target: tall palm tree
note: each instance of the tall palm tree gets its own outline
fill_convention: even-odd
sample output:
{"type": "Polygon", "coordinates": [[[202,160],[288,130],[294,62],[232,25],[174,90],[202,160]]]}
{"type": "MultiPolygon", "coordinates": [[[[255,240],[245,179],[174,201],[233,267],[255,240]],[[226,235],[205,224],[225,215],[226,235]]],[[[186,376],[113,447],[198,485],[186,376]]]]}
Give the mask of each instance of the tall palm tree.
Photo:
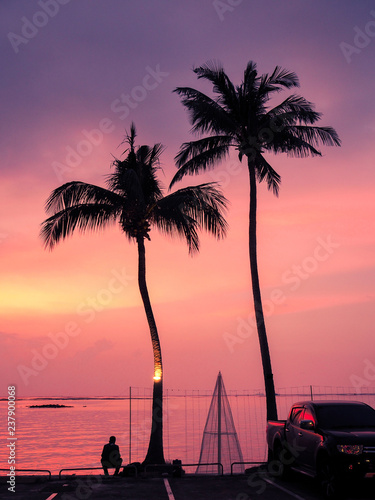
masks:
{"type": "Polygon", "coordinates": [[[280,177],[265,158],[264,153],[285,153],[291,156],[300,157],[322,155],[317,148],[320,144],[325,145],[341,145],[338,136],[333,127],[318,127],[313,125],[322,117],[310,102],[298,95],[292,94],[275,106],[269,106],[269,101],[274,94],[282,90],[300,86],[296,74],[277,66],[271,74],[258,75],[256,64],[250,60],[245,70],[242,84],[235,86],[230,80],[219,63],[211,62],[193,69],[199,79],[208,80],[213,85],[214,99],[197,90],[187,87],[179,87],[175,89],[189,113],[193,132],[210,135],[183,144],[176,158],[176,163],[179,169],[173,179],[171,185],[187,174],[194,174],[214,167],[217,162],[226,158],[232,146],[237,149],[240,162],[246,156],[250,187],[249,230],[249,253],[254,306],[262,360],[266,394],[268,419],[277,419],[276,399],[260,291],[257,260],[256,223],[257,205],[257,182],[265,181],[269,189],[278,194],[280,177]]]}
{"type": "Polygon", "coordinates": [[[129,240],[136,242],[138,251],[138,282],[151,336],[154,360],[154,373],[152,415],[152,425],[148,450],[143,463],[164,463],[163,442],[163,416],[162,412],[163,394],[163,371],[160,341],[146,283],[145,240],[151,240],[149,235],[152,225],[169,235],[178,235],[185,239],[191,254],[199,250],[198,229],[204,229],[220,239],[226,232],[226,223],[223,216],[226,206],[226,200],[212,183],[184,188],[163,196],[161,184],[156,175],[159,167],[159,159],[163,149],[162,144],[155,144],[152,148],[146,145],[135,147],[136,129],[132,123],[130,134],[125,138],[128,144],[127,155],[124,160],[115,159],[113,163],[114,171],[107,177],[106,188],[77,181],[66,183],[53,191],[46,202],[46,211],[53,214],[42,223],[41,235],[47,248],[51,249],[63,239],[71,235],[76,229],[81,232],[88,230],[95,231],[117,221],[129,240]]]}

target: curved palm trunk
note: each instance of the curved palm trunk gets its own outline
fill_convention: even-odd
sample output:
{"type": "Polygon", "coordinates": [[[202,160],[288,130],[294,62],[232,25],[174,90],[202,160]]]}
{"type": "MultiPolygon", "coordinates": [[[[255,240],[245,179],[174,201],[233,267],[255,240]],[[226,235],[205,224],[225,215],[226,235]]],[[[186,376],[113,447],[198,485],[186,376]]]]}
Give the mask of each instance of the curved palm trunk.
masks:
{"type": "Polygon", "coordinates": [[[250,199],[249,222],[249,246],[250,262],[252,285],[255,314],[258,334],[262,361],[265,384],[267,412],[267,420],[277,420],[277,411],[275,390],[268,344],[265,325],[261,296],[259,281],[257,259],[257,242],[256,227],[257,205],[257,190],[255,170],[251,163],[250,159],[248,159],[248,165],[250,181],[250,199]]]}
{"type": "Polygon", "coordinates": [[[138,283],[148,322],[151,336],[154,360],[154,378],[152,408],[152,424],[149,445],[144,464],[165,464],[163,449],[163,410],[162,406],[163,400],[162,362],[160,342],[146,284],[145,251],[144,238],[140,236],[137,238],[139,263],[138,268],[138,283]]]}

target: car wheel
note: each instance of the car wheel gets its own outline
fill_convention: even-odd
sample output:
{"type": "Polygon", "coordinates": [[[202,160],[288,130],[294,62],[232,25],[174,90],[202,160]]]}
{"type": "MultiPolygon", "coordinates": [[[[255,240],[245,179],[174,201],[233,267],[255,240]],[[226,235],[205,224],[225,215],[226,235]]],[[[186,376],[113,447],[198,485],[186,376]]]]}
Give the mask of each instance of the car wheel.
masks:
{"type": "Polygon", "coordinates": [[[284,447],[280,445],[275,447],[273,455],[274,458],[269,464],[268,470],[272,476],[284,479],[290,475],[291,465],[293,458],[290,452],[284,447]]]}
{"type": "Polygon", "coordinates": [[[318,466],[318,477],[323,495],[325,499],[338,499],[342,500],[344,498],[343,493],[342,482],[340,478],[335,470],[331,461],[327,458],[323,458],[320,462],[318,466]]]}

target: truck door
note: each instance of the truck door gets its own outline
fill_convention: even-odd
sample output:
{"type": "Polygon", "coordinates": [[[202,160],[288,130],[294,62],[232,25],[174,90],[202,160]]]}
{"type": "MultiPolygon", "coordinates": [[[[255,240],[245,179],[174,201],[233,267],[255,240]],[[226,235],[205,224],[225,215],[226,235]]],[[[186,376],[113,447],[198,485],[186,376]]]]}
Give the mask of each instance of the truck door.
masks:
{"type": "Polygon", "coordinates": [[[304,407],[294,406],[291,410],[290,416],[286,423],[285,428],[286,440],[288,444],[290,451],[295,459],[296,466],[298,465],[301,459],[299,449],[300,448],[299,444],[300,438],[299,434],[300,430],[300,422],[302,418],[304,410],[304,407]]]}
{"type": "Polygon", "coordinates": [[[302,418],[299,419],[299,429],[297,433],[297,438],[298,448],[300,455],[299,462],[301,467],[309,472],[315,472],[315,460],[316,452],[322,440],[322,436],[316,432],[316,418],[312,411],[306,406],[302,414],[302,418]],[[301,428],[301,422],[306,422],[307,421],[313,422],[313,427],[309,428],[301,428]]]}

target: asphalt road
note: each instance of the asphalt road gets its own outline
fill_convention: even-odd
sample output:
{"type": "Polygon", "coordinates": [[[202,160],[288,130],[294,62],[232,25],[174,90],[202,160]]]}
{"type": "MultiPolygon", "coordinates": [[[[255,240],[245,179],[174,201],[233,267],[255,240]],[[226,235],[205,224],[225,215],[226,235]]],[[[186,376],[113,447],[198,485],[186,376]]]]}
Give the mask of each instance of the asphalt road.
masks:
{"type": "MultiPolygon", "coordinates": [[[[0,484],[0,499],[29,500],[97,500],[123,499],[138,500],[279,500],[322,500],[319,489],[313,480],[300,476],[293,477],[291,481],[275,481],[267,477],[262,477],[254,475],[246,476],[228,476],[216,477],[187,475],[181,478],[163,477],[134,478],[108,477],[92,475],[59,480],[53,478],[51,481],[35,482],[35,478],[29,479],[17,478],[15,489],[15,493],[7,491],[7,484],[2,476],[0,484]]],[[[347,500],[375,500],[375,481],[371,478],[348,493],[347,500]]]]}

